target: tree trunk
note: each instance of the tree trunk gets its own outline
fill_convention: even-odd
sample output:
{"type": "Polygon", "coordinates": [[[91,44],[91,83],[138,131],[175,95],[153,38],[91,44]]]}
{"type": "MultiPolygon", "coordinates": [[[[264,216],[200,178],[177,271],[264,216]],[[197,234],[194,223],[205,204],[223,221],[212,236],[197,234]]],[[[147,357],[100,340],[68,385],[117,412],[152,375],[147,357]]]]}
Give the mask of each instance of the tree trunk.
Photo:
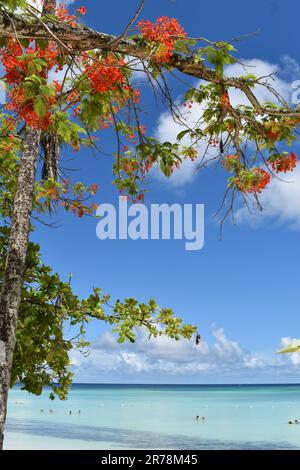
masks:
{"type": "Polygon", "coordinates": [[[24,270],[27,251],[33,200],[35,175],[39,149],[40,135],[40,131],[34,130],[27,128],[23,140],[23,152],[17,182],[8,252],[5,267],[0,298],[0,449],[3,449],[4,429],[6,415],[8,392],[10,385],[10,380],[15,343],[18,312],[21,298],[22,287],[24,270]]]}

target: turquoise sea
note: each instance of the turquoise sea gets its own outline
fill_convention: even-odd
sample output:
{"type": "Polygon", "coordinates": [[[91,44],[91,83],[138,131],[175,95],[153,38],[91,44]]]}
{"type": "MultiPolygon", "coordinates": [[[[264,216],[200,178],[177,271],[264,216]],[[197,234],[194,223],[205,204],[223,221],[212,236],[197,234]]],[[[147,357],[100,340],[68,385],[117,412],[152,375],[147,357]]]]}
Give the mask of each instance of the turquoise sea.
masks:
{"type": "Polygon", "coordinates": [[[73,385],[68,401],[49,401],[47,391],[39,398],[22,391],[18,386],[10,392],[8,417],[6,429],[5,449],[200,449],[300,449],[300,424],[289,425],[288,420],[300,419],[300,385],[121,385],[78,385],[73,385]],[[196,422],[196,415],[205,416],[205,421],[196,422]]]}

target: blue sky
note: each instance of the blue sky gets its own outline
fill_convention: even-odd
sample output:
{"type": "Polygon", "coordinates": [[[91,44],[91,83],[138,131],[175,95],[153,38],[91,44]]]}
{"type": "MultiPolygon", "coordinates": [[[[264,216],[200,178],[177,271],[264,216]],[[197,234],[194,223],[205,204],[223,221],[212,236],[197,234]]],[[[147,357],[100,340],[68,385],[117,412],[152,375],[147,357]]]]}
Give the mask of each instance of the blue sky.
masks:
{"type": "MultiPolygon", "coordinates": [[[[167,341],[147,343],[141,333],[136,346],[118,347],[107,329],[95,322],[89,326],[89,337],[93,343],[91,356],[85,359],[76,354],[74,360],[77,381],[102,382],[259,382],[298,381],[300,357],[280,358],[274,355],[284,337],[299,338],[299,297],[300,173],[293,175],[292,184],[274,182],[270,191],[264,200],[266,212],[263,217],[249,219],[242,209],[238,215],[236,227],[227,222],[221,242],[219,239],[219,226],[213,215],[219,206],[226,186],[226,174],[211,167],[195,175],[186,168],[184,183],[179,173],[173,183],[153,176],[149,181],[148,203],[205,203],[205,245],[202,251],[185,251],[182,241],[99,241],[96,236],[96,220],[90,218],[78,219],[60,212],[54,219],[59,227],[51,229],[38,225],[33,238],[41,244],[44,263],[48,263],[63,276],[73,273],[73,288],[81,296],[88,295],[93,286],[99,286],[115,299],[130,295],[144,301],[153,296],[161,306],[170,306],[187,322],[197,324],[204,340],[200,350],[186,343],[172,345],[167,341]]],[[[259,34],[238,43],[238,56],[258,67],[259,71],[277,68],[281,79],[278,85],[284,94],[289,92],[291,82],[300,77],[300,55],[297,35],[300,6],[296,2],[264,1],[253,0],[250,7],[237,0],[217,1],[213,4],[196,0],[147,0],[141,17],[153,20],[163,15],[177,18],[191,36],[205,36],[212,40],[225,40],[258,30],[259,34]]],[[[78,170],[74,175],[86,183],[97,183],[100,188],[96,203],[117,201],[117,191],[111,184],[111,157],[82,151],[75,155],[65,155],[69,167],[78,170]]],[[[81,3],[88,8],[87,23],[101,31],[119,34],[137,8],[137,1],[100,2],[85,0],[81,3]]],[[[148,89],[142,86],[146,128],[162,138],[174,134],[174,127],[167,115],[162,115],[164,106],[155,104],[148,89]]],[[[106,131],[99,134],[101,148],[107,153],[113,153],[116,145],[113,132],[106,131]]],[[[176,99],[183,91],[182,83],[171,81],[172,93],[176,99]]],[[[73,5],[82,6],[78,1],[73,5]]]]}

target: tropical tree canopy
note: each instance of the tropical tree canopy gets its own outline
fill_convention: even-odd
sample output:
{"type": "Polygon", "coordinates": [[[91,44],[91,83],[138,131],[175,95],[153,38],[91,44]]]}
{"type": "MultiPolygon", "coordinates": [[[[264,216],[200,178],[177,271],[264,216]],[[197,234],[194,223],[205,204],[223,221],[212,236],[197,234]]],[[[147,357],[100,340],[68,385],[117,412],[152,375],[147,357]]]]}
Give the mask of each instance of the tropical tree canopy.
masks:
{"type": "MultiPolygon", "coordinates": [[[[232,211],[235,198],[239,194],[247,205],[251,197],[260,207],[259,196],[275,176],[295,170],[297,155],[287,149],[296,138],[300,115],[298,107],[291,108],[270,85],[266,78],[248,74],[238,77],[227,77],[224,73],[225,65],[239,62],[232,42],[213,42],[205,38],[191,38],[178,21],[172,18],[162,17],[153,22],[137,19],[137,13],[120,37],[93,30],[83,24],[86,11],[84,5],[71,13],[64,4],[49,3],[43,14],[23,0],[0,1],[0,24],[1,58],[5,72],[3,79],[10,99],[1,112],[1,155],[0,206],[3,223],[0,240],[3,261],[8,250],[10,226],[13,215],[17,176],[22,162],[22,145],[26,129],[36,132],[43,159],[43,168],[35,180],[33,206],[35,213],[42,215],[59,206],[79,217],[93,214],[96,206],[89,200],[98,190],[93,182],[87,187],[80,182],[72,182],[59,170],[62,162],[61,145],[70,146],[76,153],[83,146],[96,149],[94,134],[110,126],[114,129],[117,139],[117,147],[112,165],[115,184],[120,192],[135,202],[144,200],[146,178],[153,166],[158,166],[167,178],[187,159],[200,159],[199,168],[211,160],[218,161],[227,173],[228,189],[224,197],[225,217],[232,211]],[[133,85],[132,74],[137,69],[144,72],[151,86],[160,91],[175,119],[183,126],[175,142],[160,142],[149,134],[141,119],[142,103],[140,91],[133,85]],[[199,118],[191,128],[173,101],[168,87],[167,76],[176,72],[200,79],[199,85],[185,89],[184,106],[188,109],[201,104],[199,118]],[[266,86],[275,99],[262,104],[255,96],[256,85],[266,86]],[[230,97],[231,89],[239,89],[247,99],[247,104],[233,106],[230,97]],[[202,155],[198,155],[197,144],[200,140],[207,142],[207,151],[202,155]],[[52,71],[57,72],[57,79],[48,79],[52,71]],[[213,147],[215,151],[211,158],[209,150],[213,147]]],[[[39,394],[44,384],[50,385],[60,397],[64,397],[71,382],[69,351],[73,348],[86,350],[85,325],[92,317],[107,322],[119,333],[119,341],[135,340],[135,326],[145,327],[151,335],[166,334],[173,338],[191,338],[196,328],[182,323],[170,309],[160,309],[152,299],[147,305],[130,298],[110,306],[110,299],[97,288],[88,299],[79,299],[72,291],[70,282],[63,281],[41,262],[38,246],[31,243],[28,248],[18,323],[17,338],[11,384],[21,380],[27,390],[39,394]],[[70,325],[75,336],[66,336],[66,325],[70,325]]]]}

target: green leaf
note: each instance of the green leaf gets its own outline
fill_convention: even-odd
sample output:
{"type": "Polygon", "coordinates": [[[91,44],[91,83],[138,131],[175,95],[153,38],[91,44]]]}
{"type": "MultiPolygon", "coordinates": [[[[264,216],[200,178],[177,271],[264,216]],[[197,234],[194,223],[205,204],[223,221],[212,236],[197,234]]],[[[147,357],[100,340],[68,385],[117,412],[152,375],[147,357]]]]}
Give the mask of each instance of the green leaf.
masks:
{"type": "Polygon", "coordinates": [[[34,109],[38,116],[40,117],[44,117],[46,114],[47,110],[47,106],[46,101],[43,96],[39,95],[38,95],[35,100],[34,105],[34,109]]]}
{"type": "Polygon", "coordinates": [[[296,342],[285,348],[281,349],[278,352],[277,350],[277,354],[288,353],[293,353],[298,352],[300,351],[300,340],[298,340],[296,344],[296,342]],[[297,344],[298,342],[299,344],[297,344]]]}
{"type": "Polygon", "coordinates": [[[41,95],[48,96],[46,97],[51,97],[55,96],[55,91],[53,86],[49,85],[41,85],[39,89],[41,95]]]}
{"type": "Polygon", "coordinates": [[[191,131],[189,130],[183,130],[185,131],[181,131],[177,136],[177,140],[183,140],[181,139],[191,131]]]}
{"type": "Polygon", "coordinates": [[[1,8],[3,6],[10,10],[14,11],[15,9],[26,6],[26,0],[0,0],[0,4],[1,8]]]}

